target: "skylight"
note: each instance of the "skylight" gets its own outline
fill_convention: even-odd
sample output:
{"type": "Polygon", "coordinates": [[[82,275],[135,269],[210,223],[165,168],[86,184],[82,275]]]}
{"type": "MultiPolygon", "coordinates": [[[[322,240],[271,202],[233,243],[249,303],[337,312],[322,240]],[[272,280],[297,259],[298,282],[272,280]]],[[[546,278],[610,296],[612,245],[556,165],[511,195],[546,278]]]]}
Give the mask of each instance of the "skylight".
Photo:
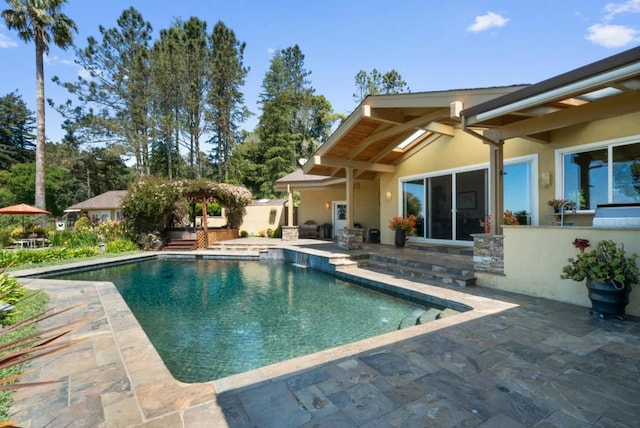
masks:
{"type": "Polygon", "coordinates": [[[578,98],[583,99],[589,101],[594,101],[612,96],[617,95],[624,92],[620,90],[612,87],[607,87],[601,89],[584,94],[579,96],[578,98]]]}
{"type": "Polygon", "coordinates": [[[404,149],[420,137],[427,132],[428,131],[426,131],[422,129],[418,129],[399,144],[395,147],[398,149],[404,149]]]}

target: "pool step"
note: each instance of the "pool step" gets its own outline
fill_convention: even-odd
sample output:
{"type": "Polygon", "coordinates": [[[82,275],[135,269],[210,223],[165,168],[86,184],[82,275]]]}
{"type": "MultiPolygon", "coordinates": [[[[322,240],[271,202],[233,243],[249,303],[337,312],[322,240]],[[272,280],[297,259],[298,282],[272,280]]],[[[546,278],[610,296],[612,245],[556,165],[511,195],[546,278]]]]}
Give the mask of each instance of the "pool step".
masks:
{"type": "Polygon", "coordinates": [[[370,255],[370,258],[359,261],[359,266],[364,269],[380,272],[405,278],[415,281],[433,284],[450,285],[455,285],[463,287],[471,286],[475,285],[476,281],[472,268],[464,264],[458,262],[448,266],[444,264],[417,260],[411,260],[396,258],[390,256],[370,255]]]}

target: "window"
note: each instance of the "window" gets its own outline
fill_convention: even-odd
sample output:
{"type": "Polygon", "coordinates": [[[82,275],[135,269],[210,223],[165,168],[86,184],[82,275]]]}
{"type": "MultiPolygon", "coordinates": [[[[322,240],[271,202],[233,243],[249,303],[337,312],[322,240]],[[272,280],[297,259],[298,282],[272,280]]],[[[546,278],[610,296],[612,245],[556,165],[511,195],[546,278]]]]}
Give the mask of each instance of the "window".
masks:
{"type": "Polygon", "coordinates": [[[575,202],[578,210],[595,210],[598,204],[613,203],[627,203],[640,202],[640,142],[625,142],[615,141],[596,145],[590,145],[582,149],[559,150],[558,154],[562,171],[562,183],[559,187],[562,191],[560,198],[575,202]]]}

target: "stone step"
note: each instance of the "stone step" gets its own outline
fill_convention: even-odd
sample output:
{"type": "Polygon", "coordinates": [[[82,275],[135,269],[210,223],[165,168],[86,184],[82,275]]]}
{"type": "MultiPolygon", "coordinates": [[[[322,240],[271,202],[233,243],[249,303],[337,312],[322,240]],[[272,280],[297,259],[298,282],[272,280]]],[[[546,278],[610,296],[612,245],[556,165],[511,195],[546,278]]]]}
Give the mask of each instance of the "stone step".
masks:
{"type": "Polygon", "coordinates": [[[453,285],[464,287],[475,285],[476,281],[475,277],[472,271],[457,269],[434,265],[429,268],[423,264],[420,266],[412,266],[411,263],[400,263],[392,261],[386,262],[379,259],[370,259],[365,261],[361,261],[359,265],[361,268],[392,275],[396,275],[414,281],[432,284],[453,285]]]}
{"type": "Polygon", "coordinates": [[[197,249],[198,245],[197,240],[171,239],[167,245],[163,247],[163,251],[192,251],[197,249]]]}
{"type": "Polygon", "coordinates": [[[473,257],[473,247],[465,247],[445,245],[424,244],[416,243],[407,243],[406,246],[408,248],[424,251],[432,253],[459,255],[473,257]]]}

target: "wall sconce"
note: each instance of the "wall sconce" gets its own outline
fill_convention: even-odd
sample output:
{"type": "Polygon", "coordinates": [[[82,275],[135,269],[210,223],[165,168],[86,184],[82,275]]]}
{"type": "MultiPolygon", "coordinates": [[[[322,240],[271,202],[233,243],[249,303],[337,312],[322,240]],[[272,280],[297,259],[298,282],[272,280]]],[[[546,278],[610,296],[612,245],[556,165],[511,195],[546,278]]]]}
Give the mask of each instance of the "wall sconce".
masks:
{"type": "Polygon", "coordinates": [[[328,210],[330,207],[330,203],[328,202],[325,203],[325,208],[328,210]]]}
{"type": "Polygon", "coordinates": [[[390,201],[392,197],[392,193],[391,191],[387,191],[386,194],[386,198],[389,202],[390,201]]]}

